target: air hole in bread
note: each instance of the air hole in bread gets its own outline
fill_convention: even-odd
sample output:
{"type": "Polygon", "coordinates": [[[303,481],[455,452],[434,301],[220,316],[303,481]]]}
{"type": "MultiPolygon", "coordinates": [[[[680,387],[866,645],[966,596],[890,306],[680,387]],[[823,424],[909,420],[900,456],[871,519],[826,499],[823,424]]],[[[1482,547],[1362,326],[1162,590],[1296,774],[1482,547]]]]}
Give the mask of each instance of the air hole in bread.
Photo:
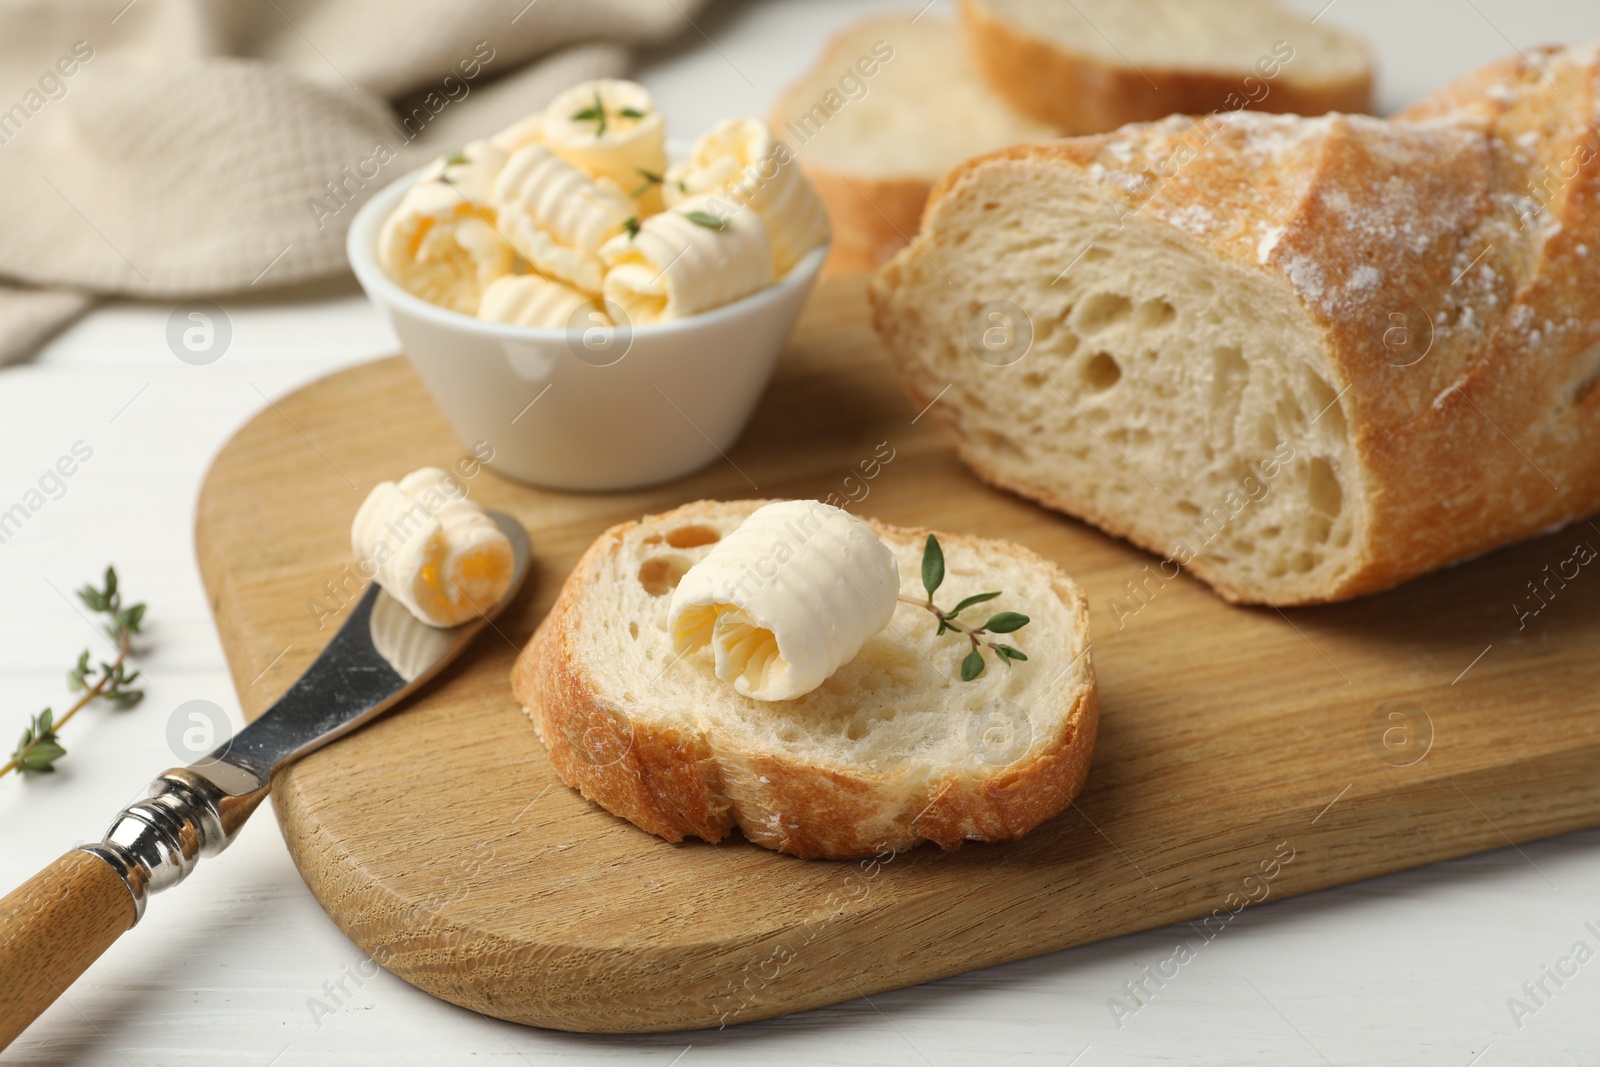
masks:
{"type": "Polygon", "coordinates": [[[1107,432],[1108,439],[1118,446],[1126,446],[1135,447],[1146,446],[1152,442],[1153,436],[1149,431],[1142,428],[1116,427],[1107,432]]]}
{"type": "Polygon", "coordinates": [[[682,549],[694,548],[716,543],[722,538],[720,532],[705,525],[693,524],[672,529],[665,536],[666,543],[672,547],[682,549]]]}
{"type": "Polygon", "coordinates": [[[1018,458],[1025,456],[1023,449],[1009,436],[990,430],[985,429],[979,431],[984,444],[991,448],[1004,452],[1018,458]]]}
{"type": "Polygon", "coordinates": [[[1175,307],[1164,299],[1144,301],[1139,307],[1137,317],[1137,325],[1143,329],[1157,329],[1167,326],[1175,320],[1177,313],[1175,307]]]}
{"type": "Polygon", "coordinates": [[[1347,425],[1343,410],[1339,402],[1339,395],[1327,381],[1318,374],[1307,371],[1307,389],[1312,410],[1311,418],[1316,426],[1320,428],[1325,427],[1328,432],[1342,438],[1347,435],[1347,425]]]}
{"type": "Polygon", "coordinates": [[[1254,446],[1258,454],[1263,455],[1275,451],[1285,439],[1279,432],[1275,418],[1269,417],[1262,417],[1257,420],[1254,429],[1254,446]]]}
{"type": "Polygon", "coordinates": [[[1216,437],[1228,447],[1233,443],[1234,423],[1238,416],[1249,371],[1241,349],[1235,345],[1216,347],[1212,353],[1212,372],[1209,403],[1213,418],[1212,425],[1216,437]]]}
{"type": "Polygon", "coordinates": [[[1088,297],[1079,307],[1076,316],[1076,325],[1079,331],[1086,335],[1092,335],[1110,328],[1131,315],[1133,304],[1127,297],[1117,293],[1099,292],[1088,297]]]}
{"type": "Polygon", "coordinates": [[[1235,456],[1225,462],[1224,467],[1229,484],[1237,489],[1242,493],[1248,492],[1254,480],[1254,472],[1248,462],[1243,457],[1235,456]]]}
{"type": "Polygon", "coordinates": [[[1083,262],[1092,263],[1099,263],[1112,257],[1113,253],[1109,250],[1101,246],[1093,245],[1083,254],[1083,262]]]}
{"type": "Polygon", "coordinates": [[[1105,352],[1096,352],[1084,365],[1082,373],[1083,382],[1088,392],[1092,394],[1103,393],[1116,385],[1122,376],[1121,368],[1114,357],[1105,352]]]}
{"type": "Polygon", "coordinates": [[[1310,461],[1307,494],[1307,501],[1311,508],[1331,518],[1337,517],[1342,512],[1343,498],[1342,486],[1329,461],[1322,457],[1315,457],[1310,461]]]}
{"type": "Polygon", "coordinates": [[[1069,330],[1061,334],[1061,339],[1056,346],[1061,358],[1068,359],[1076,353],[1081,343],[1081,339],[1078,334],[1069,330]]]}
{"type": "Polygon", "coordinates": [[[1201,510],[1198,506],[1191,502],[1186,500],[1180,500],[1176,506],[1178,511],[1184,516],[1188,518],[1193,518],[1197,517],[1201,514],[1201,510]]]}
{"type": "Polygon", "coordinates": [[[1275,525],[1271,525],[1265,527],[1260,530],[1260,536],[1266,540],[1272,540],[1281,536],[1282,532],[1282,527],[1275,525]]]}
{"type": "Polygon", "coordinates": [[[1305,427],[1305,416],[1298,402],[1292,394],[1285,394],[1279,398],[1276,407],[1276,414],[1280,430],[1285,438],[1299,438],[1305,427]]]}
{"type": "Polygon", "coordinates": [[[677,554],[668,554],[647,559],[641,564],[638,574],[639,581],[649,595],[658,597],[670,594],[676,587],[692,564],[688,558],[677,554]]]}
{"type": "Polygon", "coordinates": [[[640,632],[638,624],[636,621],[630,621],[628,625],[629,634],[632,639],[637,640],[640,632]]]}

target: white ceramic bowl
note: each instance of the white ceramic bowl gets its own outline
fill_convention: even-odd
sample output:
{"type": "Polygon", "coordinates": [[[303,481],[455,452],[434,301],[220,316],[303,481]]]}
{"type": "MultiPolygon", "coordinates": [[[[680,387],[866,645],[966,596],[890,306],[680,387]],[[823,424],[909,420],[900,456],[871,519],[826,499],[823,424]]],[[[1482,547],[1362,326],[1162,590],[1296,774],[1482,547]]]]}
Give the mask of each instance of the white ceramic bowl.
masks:
{"type": "Polygon", "coordinates": [[[376,242],[384,221],[416,178],[413,172],[382,189],[359,210],[346,240],[350,263],[363,289],[389,320],[406,353],[464,446],[486,442],[494,452],[489,465],[511,477],[551,489],[616,490],[665,482],[703,467],[729,450],[751,416],[826,256],[826,246],[813,250],[778,282],[741,300],[683,320],[632,328],[540,329],[487,322],[428,303],[400,288],[377,264],[376,242]]]}

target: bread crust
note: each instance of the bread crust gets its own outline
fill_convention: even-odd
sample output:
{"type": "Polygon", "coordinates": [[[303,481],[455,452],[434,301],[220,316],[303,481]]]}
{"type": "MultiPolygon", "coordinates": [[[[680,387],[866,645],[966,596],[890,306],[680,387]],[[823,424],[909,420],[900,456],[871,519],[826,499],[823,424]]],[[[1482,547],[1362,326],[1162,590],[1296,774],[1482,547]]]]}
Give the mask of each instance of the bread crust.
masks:
{"type": "MultiPolygon", "coordinates": [[[[590,800],[671,843],[693,836],[716,843],[737,828],[757,844],[803,858],[858,858],[904,851],[927,839],[952,850],[966,841],[1000,841],[1018,838],[1067,807],[1086,782],[1098,724],[1098,701],[1088,640],[1088,604],[1082,593],[1055,565],[1015,545],[940,532],[944,545],[984,546],[1028,555],[1052,572],[1052,592],[1069,608],[1088,683],[1072,693],[1057,736],[1031,748],[1027,758],[980,776],[950,774],[915,796],[915,807],[906,811],[906,786],[891,774],[872,774],[816,764],[774,752],[747,752],[703,738],[629,722],[623,712],[607,705],[596,682],[573,649],[574,620],[587,585],[596,579],[603,558],[620,551],[625,536],[640,525],[694,519],[706,501],[608,529],[585,553],[512,670],[512,689],[537,729],[559,777],[590,800]]],[[[921,539],[933,531],[873,524],[879,533],[921,539]]]]}
{"type": "MultiPolygon", "coordinates": [[[[1237,117],[1223,144],[1195,149],[1189,162],[1145,200],[1128,192],[1131,174],[1200,136],[1187,119],[1127,128],[1116,134],[1008,149],[969,161],[938,183],[930,197],[916,256],[938,258],[943,204],[982,193],[990,169],[1040,164],[1097,187],[1111,206],[1171,225],[1172,235],[1228,268],[1264,275],[1301,306],[1326,345],[1334,389],[1340,390],[1362,476],[1346,489],[1367,517],[1352,567],[1319,587],[1294,592],[1238,584],[1199,556],[1188,567],[1230,601],[1286,605],[1335,601],[1389,588],[1425,572],[1584,517],[1600,507],[1600,389],[1594,389],[1600,328],[1600,139],[1586,120],[1600,100],[1600,47],[1543,51],[1544,71],[1516,58],[1470,76],[1394,122],[1338,115],[1315,119],[1237,117]],[[1456,321],[1431,333],[1429,355],[1405,375],[1382,359],[1382,335],[1394,310],[1455,308],[1456,321]],[[1347,205],[1371,203],[1388,182],[1403,183],[1422,206],[1408,231],[1351,233],[1347,205]],[[1519,219],[1517,203],[1532,176],[1574,157],[1590,160],[1553,192],[1537,220],[1519,219]],[[1306,263],[1321,264],[1329,278],[1351,278],[1376,265],[1383,280],[1366,291],[1332,284],[1320,295],[1295,278],[1306,263]],[[1202,205],[1220,224],[1199,233],[1171,221],[1202,205]],[[1263,166],[1244,149],[1271,134],[1278,165],[1263,166]],[[1263,257],[1258,237],[1273,225],[1283,227],[1283,238],[1263,257]],[[1429,255],[1417,255],[1413,243],[1430,235],[1429,255]]],[[[1023,484],[979,455],[962,434],[954,396],[932,413],[980,477],[1081,517],[1154,552],[1165,552],[1135,515],[1102,515],[1060,494],[1023,484]]],[[[896,301],[919,268],[909,251],[881,269],[870,290],[875,326],[918,404],[915,345],[896,301]]]]}
{"type": "Polygon", "coordinates": [[[801,167],[826,204],[832,227],[832,245],[822,271],[829,276],[865,273],[876,269],[904,247],[918,228],[926,201],[934,182],[914,177],[854,177],[802,162],[801,167]]]}
{"type": "Polygon", "coordinates": [[[1070,50],[1013,26],[989,11],[980,0],[960,0],[961,20],[968,51],[975,67],[995,91],[1017,110],[1075,136],[1107,132],[1131,122],[1152,120],[1171,114],[1197,114],[1235,110],[1247,105],[1256,110],[1316,116],[1332,111],[1362,113],[1371,111],[1374,79],[1370,62],[1362,76],[1312,83],[1285,76],[1272,80],[1267,96],[1258,102],[1247,101],[1245,78],[1261,79],[1251,70],[1228,73],[1145,66],[1142,70],[1070,50]]]}

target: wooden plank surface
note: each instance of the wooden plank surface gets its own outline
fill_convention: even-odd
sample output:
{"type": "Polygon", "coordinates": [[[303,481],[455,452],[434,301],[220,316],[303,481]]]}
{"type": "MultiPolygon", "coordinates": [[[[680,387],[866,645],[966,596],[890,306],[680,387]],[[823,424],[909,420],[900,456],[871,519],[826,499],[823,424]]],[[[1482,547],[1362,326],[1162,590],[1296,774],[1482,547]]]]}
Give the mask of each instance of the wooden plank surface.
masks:
{"type": "MultiPolygon", "coordinates": [[[[482,472],[470,480],[473,498],[521,517],[535,544],[531,588],[476,650],[405,709],[293,766],[276,780],[273,803],[300,872],[330,915],[371,958],[424,990],[499,1018],[571,1030],[634,1032],[736,1024],[1185,919],[1214,937],[1248,904],[1599,823],[1600,605],[1585,567],[1518,628],[1530,591],[1600,533],[1585,523],[1362,601],[1290,612],[1226,606],[1190,579],[1150,580],[1158,561],[1080,524],[978,484],[902,396],[867,326],[859,281],[820,286],[750,429],[725,462],[675,484],[628,494],[543,493],[482,472]],[[508,687],[507,671],[582,549],[608,524],[701,497],[822,496],[861,496],[853,510],[891,521],[1015,539],[1062,563],[1090,594],[1103,721],[1089,786],[1073,807],[1020,842],[943,853],[927,847],[868,865],[797,861],[742,842],[666,844],[591,805],[557,781],[508,687]],[[867,482],[858,468],[884,441],[895,457],[867,482]]],[[[358,588],[347,576],[349,519],[371,484],[426,464],[448,465],[465,456],[405,362],[396,358],[337,374],[275,403],[220,452],[199,500],[196,537],[203,575],[246,715],[257,715],[314,658],[358,588]]]]}

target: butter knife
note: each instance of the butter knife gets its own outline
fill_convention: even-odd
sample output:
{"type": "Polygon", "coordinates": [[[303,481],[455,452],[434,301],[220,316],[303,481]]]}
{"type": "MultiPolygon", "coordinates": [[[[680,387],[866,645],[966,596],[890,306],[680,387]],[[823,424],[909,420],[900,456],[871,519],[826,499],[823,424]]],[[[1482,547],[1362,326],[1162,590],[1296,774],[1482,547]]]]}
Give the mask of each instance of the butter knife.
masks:
{"type": "Polygon", "coordinates": [[[458,656],[518,592],[527,575],[530,550],[525,528],[508,514],[490,511],[489,515],[510,539],[515,559],[511,586],[496,604],[483,607],[477,620],[446,630],[429,627],[372,582],[327,647],[278,701],[213,753],[189,766],[166,771],[152,782],[145,797],[120,812],[102,841],[74,848],[0,901],[0,1050],[5,1048],[96,959],[142,917],[148,896],[179,884],[203,857],[225,850],[270,791],[272,773],[400,704],[458,656]]]}

